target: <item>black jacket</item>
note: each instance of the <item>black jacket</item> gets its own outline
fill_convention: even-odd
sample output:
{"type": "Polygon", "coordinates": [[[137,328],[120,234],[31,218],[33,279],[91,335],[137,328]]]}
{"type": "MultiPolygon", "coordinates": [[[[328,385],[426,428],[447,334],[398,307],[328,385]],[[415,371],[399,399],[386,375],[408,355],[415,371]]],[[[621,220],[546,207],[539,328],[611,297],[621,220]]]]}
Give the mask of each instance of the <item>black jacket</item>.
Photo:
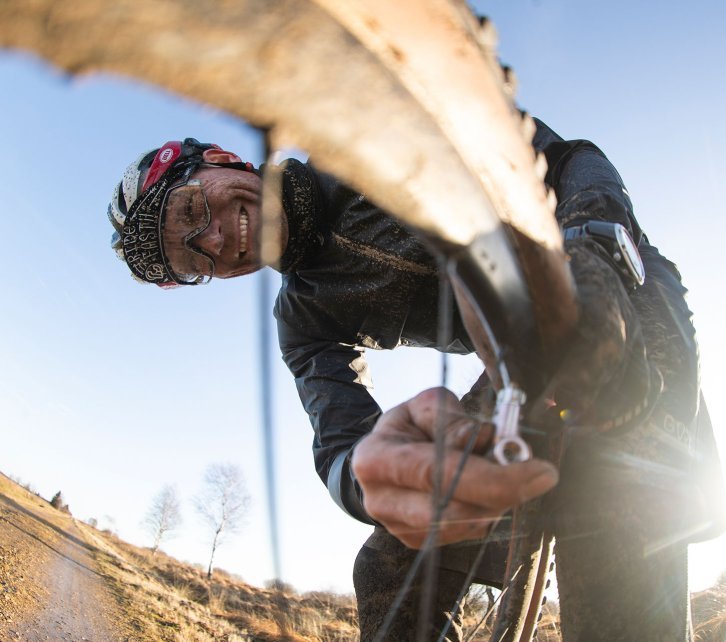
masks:
{"type": "MultiPolygon", "coordinates": [[[[402,345],[431,347],[456,354],[474,351],[457,311],[453,311],[453,340],[448,346],[437,345],[438,287],[437,262],[422,243],[377,206],[328,175],[294,161],[284,173],[284,205],[290,224],[290,242],[282,261],[282,284],[275,307],[282,356],[295,378],[298,392],[314,429],[313,452],[317,471],[337,504],[354,517],[370,523],[349,470],[349,457],[356,442],[370,431],[382,411],[366,389],[370,383],[364,348],[392,349],[402,345]]],[[[683,299],[684,291],[675,268],[648,244],[633,215],[632,205],[619,174],[598,148],[588,141],[565,141],[538,120],[534,148],[545,153],[549,168],[545,181],[557,192],[557,218],[562,226],[588,219],[610,220],[625,225],[640,248],[650,277],[659,279],[677,313],[682,351],[687,360],[674,385],[682,391],[676,410],[681,422],[691,424],[698,409],[697,351],[688,309],[683,299]]]]}

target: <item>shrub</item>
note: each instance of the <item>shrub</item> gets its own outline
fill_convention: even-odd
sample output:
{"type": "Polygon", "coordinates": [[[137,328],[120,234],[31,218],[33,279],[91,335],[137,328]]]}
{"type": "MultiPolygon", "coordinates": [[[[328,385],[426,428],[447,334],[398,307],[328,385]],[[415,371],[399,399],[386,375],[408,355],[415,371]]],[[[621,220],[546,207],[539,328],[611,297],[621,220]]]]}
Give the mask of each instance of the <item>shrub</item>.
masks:
{"type": "Polygon", "coordinates": [[[58,491],[52,498],[50,502],[51,506],[59,510],[69,514],[71,512],[68,504],[65,503],[61,491],[58,491]]]}

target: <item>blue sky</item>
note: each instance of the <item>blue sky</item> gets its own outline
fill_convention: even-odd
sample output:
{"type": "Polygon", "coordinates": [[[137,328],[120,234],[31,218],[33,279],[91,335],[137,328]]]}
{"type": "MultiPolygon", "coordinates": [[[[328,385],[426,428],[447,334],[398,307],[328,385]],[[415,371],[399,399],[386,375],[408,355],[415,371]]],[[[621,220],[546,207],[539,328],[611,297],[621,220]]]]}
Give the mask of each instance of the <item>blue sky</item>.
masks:
{"type": "MultiPolygon", "coordinates": [[[[124,167],[142,151],[185,135],[217,143],[256,163],[260,162],[260,138],[246,126],[216,111],[130,80],[100,76],[71,79],[24,53],[0,51],[0,129],[5,152],[0,160],[0,217],[3,233],[0,335],[1,470],[31,482],[46,498],[61,489],[78,518],[94,517],[137,544],[148,543],[138,525],[154,494],[166,483],[176,484],[184,500],[197,493],[204,468],[211,462],[232,461],[243,469],[254,502],[243,534],[219,550],[218,564],[258,585],[272,576],[265,506],[258,394],[258,277],[166,292],[136,284],[108,248],[111,231],[105,212],[110,194],[124,167]]],[[[493,19],[499,30],[501,57],[518,72],[520,104],[567,138],[590,138],[606,152],[627,183],[639,220],[654,244],[677,263],[688,286],[703,356],[703,381],[717,430],[726,422],[721,365],[726,359],[726,344],[722,333],[725,214],[726,89],[720,81],[726,53],[722,40],[726,11],[718,1],[644,3],[561,0],[499,1],[473,3],[493,19]]],[[[276,358],[274,374],[283,576],[300,589],[325,588],[349,589],[353,557],[369,530],[349,519],[333,505],[314,473],[310,451],[311,432],[288,372],[276,358]]],[[[369,354],[379,402],[386,408],[437,382],[438,354],[403,348],[388,354],[369,354]]],[[[208,545],[187,502],[183,535],[165,547],[171,554],[204,564],[208,545]]],[[[725,565],[723,540],[693,558],[697,583],[707,583],[725,565]]],[[[462,392],[477,370],[472,360],[457,360],[452,384],[462,392]]],[[[270,273],[270,290],[278,279],[270,273]]]]}

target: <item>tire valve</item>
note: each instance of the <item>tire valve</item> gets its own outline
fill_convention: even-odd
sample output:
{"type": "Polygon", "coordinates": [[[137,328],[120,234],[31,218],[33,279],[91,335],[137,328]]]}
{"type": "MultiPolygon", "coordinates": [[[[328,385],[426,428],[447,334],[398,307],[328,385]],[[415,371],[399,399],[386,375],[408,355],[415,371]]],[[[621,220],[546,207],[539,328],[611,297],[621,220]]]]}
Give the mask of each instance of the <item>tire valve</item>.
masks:
{"type": "Polygon", "coordinates": [[[525,393],[515,385],[510,384],[498,391],[493,420],[495,427],[494,445],[492,453],[496,461],[502,465],[527,461],[532,455],[529,445],[520,437],[519,424],[521,409],[527,399],[525,393]]]}

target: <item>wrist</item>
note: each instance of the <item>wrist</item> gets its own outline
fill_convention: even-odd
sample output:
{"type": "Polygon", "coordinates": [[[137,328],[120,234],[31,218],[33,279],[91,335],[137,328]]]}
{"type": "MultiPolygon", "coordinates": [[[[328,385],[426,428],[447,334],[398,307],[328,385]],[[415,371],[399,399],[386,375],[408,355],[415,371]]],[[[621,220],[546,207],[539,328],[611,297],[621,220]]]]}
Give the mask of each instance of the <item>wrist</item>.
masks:
{"type": "Polygon", "coordinates": [[[565,242],[576,287],[580,317],[577,333],[558,373],[555,377],[555,397],[561,410],[567,410],[566,423],[597,432],[627,431],[628,427],[644,421],[660,391],[660,375],[652,370],[647,358],[643,334],[638,314],[626,290],[617,278],[602,246],[589,237],[583,237],[565,242]]]}
{"type": "Polygon", "coordinates": [[[591,241],[602,250],[599,252],[617,272],[626,290],[631,291],[643,284],[645,277],[645,270],[637,247],[625,227],[618,223],[598,220],[588,220],[578,224],[566,226],[562,232],[566,244],[577,239],[585,239],[591,241]]]}
{"type": "Polygon", "coordinates": [[[327,482],[328,491],[335,502],[342,510],[352,517],[364,523],[371,524],[377,524],[367,513],[363,504],[363,493],[361,487],[356,478],[351,465],[351,460],[354,446],[340,452],[334,459],[329,472],[327,482]]]}

